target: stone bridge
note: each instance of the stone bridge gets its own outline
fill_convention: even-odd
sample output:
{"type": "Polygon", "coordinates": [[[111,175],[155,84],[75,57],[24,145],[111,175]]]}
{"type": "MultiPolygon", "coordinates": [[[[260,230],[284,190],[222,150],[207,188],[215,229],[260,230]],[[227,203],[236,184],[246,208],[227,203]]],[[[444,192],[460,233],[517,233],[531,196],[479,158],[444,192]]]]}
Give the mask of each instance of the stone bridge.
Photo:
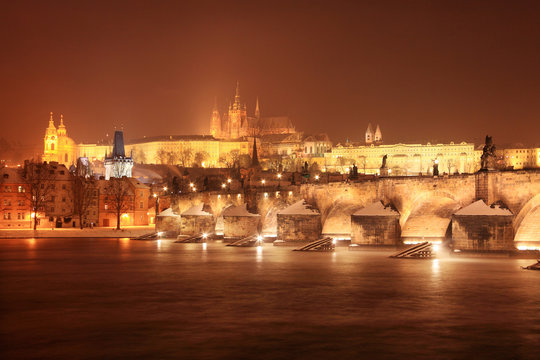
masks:
{"type": "Polygon", "coordinates": [[[392,204],[400,214],[401,235],[404,240],[423,238],[443,238],[448,235],[450,221],[453,213],[479,199],[483,199],[488,204],[502,201],[514,214],[514,225],[515,241],[536,241],[540,233],[540,170],[524,170],[522,171],[480,172],[475,174],[457,175],[437,177],[382,177],[349,183],[307,184],[280,190],[262,191],[253,194],[246,200],[243,194],[229,194],[207,193],[192,195],[179,201],[180,212],[197,202],[203,201],[211,205],[215,215],[219,216],[226,204],[247,202],[262,215],[264,233],[275,234],[277,211],[302,198],[318,208],[322,216],[323,234],[346,238],[351,237],[351,214],[376,201],[382,201],[386,204],[392,204]]]}

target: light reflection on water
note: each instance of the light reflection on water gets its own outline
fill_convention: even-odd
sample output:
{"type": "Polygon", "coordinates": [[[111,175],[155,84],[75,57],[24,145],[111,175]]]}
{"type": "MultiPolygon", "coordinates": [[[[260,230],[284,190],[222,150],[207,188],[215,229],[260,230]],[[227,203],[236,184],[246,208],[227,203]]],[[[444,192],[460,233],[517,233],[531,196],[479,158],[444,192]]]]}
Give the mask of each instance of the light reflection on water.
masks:
{"type": "Polygon", "coordinates": [[[540,272],[520,270],[519,266],[529,265],[533,260],[478,258],[444,258],[433,260],[410,260],[388,259],[390,253],[375,251],[351,251],[338,247],[334,253],[299,253],[285,247],[230,248],[220,243],[196,244],[177,244],[164,239],[159,242],[103,239],[0,240],[0,294],[2,358],[80,358],[83,351],[88,357],[175,358],[331,358],[388,357],[417,358],[471,358],[535,358],[540,339],[540,272]]]}

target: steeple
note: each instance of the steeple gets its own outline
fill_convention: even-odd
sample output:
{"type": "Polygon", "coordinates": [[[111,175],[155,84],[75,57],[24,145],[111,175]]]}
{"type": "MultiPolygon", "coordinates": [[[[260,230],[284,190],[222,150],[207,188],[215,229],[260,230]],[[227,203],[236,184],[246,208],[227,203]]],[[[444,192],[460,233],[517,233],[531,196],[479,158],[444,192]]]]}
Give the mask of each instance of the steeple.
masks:
{"type": "Polygon", "coordinates": [[[60,124],[58,128],[58,135],[61,136],[65,136],[66,134],[66,128],[63,122],[63,114],[61,114],[60,117],[60,124]]]}
{"type": "Polygon", "coordinates": [[[374,135],[371,123],[369,123],[365,135],[365,140],[366,144],[369,144],[373,143],[374,137],[374,135]]]}
{"type": "Polygon", "coordinates": [[[234,102],[233,109],[238,110],[242,109],[241,108],[240,100],[239,85],[239,81],[237,81],[236,89],[235,94],[235,98],[234,102]]]}
{"type": "Polygon", "coordinates": [[[376,130],[374,134],[374,142],[382,142],[382,133],[380,129],[379,125],[377,125],[376,130]]]}
{"type": "Polygon", "coordinates": [[[255,116],[258,120],[260,117],[260,115],[259,100],[257,96],[256,101],[255,112],[255,116]]]}
{"type": "Polygon", "coordinates": [[[54,125],[53,114],[54,113],[50,112],[49,127],[49,128],[54,129],[56,129],[54,125]]]}
{"type": "Polygon", "coordinates": [[[256,139],[254,136],[253,148],[252,155],[252,159],[251,166],[254,167],[259,166],[258,154],[257,151],[256,143],[256,139]]]}

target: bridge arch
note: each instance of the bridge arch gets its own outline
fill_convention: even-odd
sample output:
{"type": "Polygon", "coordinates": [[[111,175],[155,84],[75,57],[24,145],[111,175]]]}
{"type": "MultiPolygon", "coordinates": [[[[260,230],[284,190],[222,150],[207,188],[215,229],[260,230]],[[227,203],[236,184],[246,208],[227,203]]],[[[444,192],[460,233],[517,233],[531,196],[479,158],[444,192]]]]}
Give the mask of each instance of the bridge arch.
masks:
{"type": "Polygon", "coordinates": [[[537,194],[530,199],[529,199],[521,209],[515,218],[513,223],[515,235],[514,240],[515,243],[518,248],[533,248],[540,249],[540,240],[538,236],[540,233],[540,194],[537,194]]]}
{"type": "Polygon", "coordinates": [[[424,240],[441,241],[449,236],[451,218],[453,214],[462,207],[453,194],[448,192],[435,190],[423,192],[403,202],[400,214],[401,235],[404,242],[416,242],[424,240]]]}

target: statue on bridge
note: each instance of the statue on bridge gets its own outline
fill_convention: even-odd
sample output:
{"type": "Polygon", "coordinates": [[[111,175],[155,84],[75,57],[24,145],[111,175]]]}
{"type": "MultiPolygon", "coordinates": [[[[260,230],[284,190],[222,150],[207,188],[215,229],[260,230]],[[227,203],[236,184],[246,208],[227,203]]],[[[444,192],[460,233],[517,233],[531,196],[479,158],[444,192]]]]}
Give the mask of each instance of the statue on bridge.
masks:
{"type": "Polygon", "coordinates": [[[481,156],[481,170],[486,170],[495,168],[492,164],[493,161],[490,161],[490,159],[496,159],[495,150],[496,149],[491,136],[486,135],[485,144],[483,148],[483,152],[481,156]]]}
{"type": "Polygon", "coordinates": [[[388,176],[389,171],[388,173],[387,162],[387,157],[389,157],[385,154],[382,159],[382,164],[379,172],[381,176],[388,176]]]}

